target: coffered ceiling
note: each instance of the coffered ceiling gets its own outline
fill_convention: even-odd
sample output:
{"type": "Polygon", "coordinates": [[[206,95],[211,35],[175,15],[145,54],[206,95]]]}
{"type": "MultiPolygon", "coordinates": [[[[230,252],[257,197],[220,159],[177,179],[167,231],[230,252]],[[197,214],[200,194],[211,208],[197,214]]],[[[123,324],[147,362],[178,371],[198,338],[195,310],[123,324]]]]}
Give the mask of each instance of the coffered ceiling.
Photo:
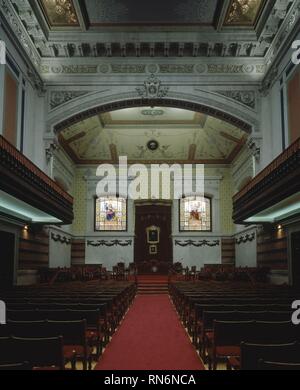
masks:
{"type": "Polygon", "coordinates": [[[282,24],[286,19],[290,9],[297,6],[298,0],[154,0],[150,1],[128,0],[1,0],[5,20],[13,11],[26,28],[29,38],[41,57],[47,59],[52,58],[121,57],[251,57],[264,57],[271,46],[282,24]]]}
{"type": "Polygon", "coordinates": [[[174,76],[173,82],[184,82],[188,75],[190,82],[235,84],[246,83],[260,86],[264,91],[269,88],[276,72],[278,63],[296,35],[300,22],[300,0],[154,0],[150,1],[132,0],[0,0],[0,21],[8,36],[14,34],[23,51],[25,61],[30,69],[29,76],[34,86],[43,93],[46,85],[58,85],[66,83],[79,84],[119,82],[121,77],[132,83],[152,73],[170,80],[169,76],[174,76]]]}
{"type": "Polygon", "coordinates": [[[237,128],[218,119],[194,112],[176,108],[162,107],[141,107],[139,108],[129,108],[101,114],[79,122],[62,131],[59,136],[59,140],[62,146],[76,164],[97,164],[101,162],[117,162],[119,156],[127,156],[130,163],[157,163],[172,162],[185,163],[189,162],[211,164],[230,164],[245,145],[247,137],[245,133],[237,128]]]}

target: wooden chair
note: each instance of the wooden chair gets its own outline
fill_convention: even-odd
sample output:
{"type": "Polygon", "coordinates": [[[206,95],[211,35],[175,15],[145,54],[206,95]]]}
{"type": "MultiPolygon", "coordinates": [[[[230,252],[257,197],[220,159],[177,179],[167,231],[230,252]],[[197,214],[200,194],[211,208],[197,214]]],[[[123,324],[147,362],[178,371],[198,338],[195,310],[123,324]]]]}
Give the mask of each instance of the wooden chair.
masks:
{"type": "Polygon", "coordinates": [[[64,345],[64,356],[66,361],[70,361],[72,365],[72,369],[76,369],[76,361],[80,359],[83,363],[83,369],[87,371],[87,368],[91,369],[91,365],[92,353],[90,346],[88,345],[87,332],[87,327],[86,320],[80,320],[78,321],[47,321],[47,333],[53,335],[60,335],[63,337],[64,345]]]}
{"type": "Polygon", "coordinates": [[[51,369],[64,370],[63,341],[62,337],[50,338],[30,338],[11,337],[7,338],[0,338],[0,365],[21,365],[27,362],[32,367],[42,369],[51,369]]]}
{"type": "Polygon", "coordinates": [[[240,357],[240,346],[241,342],[247,339],[253,330],[254,321],[214,321],[213,336],[212,340],[208,349],[208,355],[209,369],[213,369],[216,370],[218,361],[220,359],[226,359],[229,357],[240,357]]]}
{"type": "Polygon", "coordinates": [[[59,337],[47,338],[20,338],[12,337],[13,348],[16,354],[20,358],[24,361],[28,361],[32,365],[33,369],[44,370],[64,370],[65,366],[65,363],[63,351],[63,339],[60,335],[59,337]]]}
{"type": "Polygon", "coordinates": [[[22,362],[24,363],[7,364],[3,364],[5,365],[0,364],[0,371],[25,371],[32,370],[32,366],[27,362],[22,362]]]}
{"type": "MultiPolygon", "coordinates": [[[[300,371],[300,363],[295,363],[275,362],[267,362],[263,360],[262,359],[259,363],[259,369],[261,370],[268,371],[266,370],[273,371],[281,371],[285,370],[292,371],[300,371]]],[[[299,360],[300,362],[300,357],[299,360]]]]}
{"type": "Polygon", "coordinates": [[[299,362],[300,350],[300,345],[296,343],[284,344],[277,344],[271,345],[261,344],[241,343],[241,353],[240,366],[241,370],[259,370],[259,360],[276,361],[283,361],[291,363],[299,362]]]}

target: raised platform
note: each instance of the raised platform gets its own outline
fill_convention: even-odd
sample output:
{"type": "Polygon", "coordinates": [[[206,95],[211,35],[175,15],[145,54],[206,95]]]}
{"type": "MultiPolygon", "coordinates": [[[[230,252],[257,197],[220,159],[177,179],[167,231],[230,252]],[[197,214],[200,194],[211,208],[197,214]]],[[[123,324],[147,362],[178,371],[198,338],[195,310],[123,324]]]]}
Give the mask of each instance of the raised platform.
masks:
{"type": "Polygon", "coordinates": [[[140,275],[137,277],[138,289],[138,294],[153,294],[157,295],[164,294],[168,294],[168,276],[162,275],[140,275]]]}

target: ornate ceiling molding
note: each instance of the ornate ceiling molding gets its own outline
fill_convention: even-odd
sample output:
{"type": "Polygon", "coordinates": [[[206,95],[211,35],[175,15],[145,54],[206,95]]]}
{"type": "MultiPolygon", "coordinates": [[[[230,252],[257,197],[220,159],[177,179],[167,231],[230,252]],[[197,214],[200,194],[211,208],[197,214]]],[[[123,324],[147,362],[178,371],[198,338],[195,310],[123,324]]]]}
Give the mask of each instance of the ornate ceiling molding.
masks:
{"type": "MultiPolygon", "coordinates": [[[[33,42],[29,35],[29,33],[21,21],[19,16],[18,16],[14,7],[13,6],[13,1],[7,0],[0,0],[0,13],[2,13],[5,22],[9,24],[10,27],[14,33],[28,57],[35,68],[39,69],[41,62],[41,58],[36,47],[33,42]]],[[[28,2],[24,2],[28,7],[28,2]]]]}
{"type": "Polygon", "coordinates": [[[137,91],[139,95],[142,99],[161,98],[166,97],[169,91],[169,87],[163,86],[161,80],[160,80],[152,74],[144,83],[145,84],[141,87],[136,88],[137,91]]]}
{"type": "Polygon", "coordinates": [[[50,27],[72,27],[80,25],[79,21],[74,5],[73,0],[37,0],[45,16],[50,27]]]}
{"type": "Polygon", "coordinates": [[[163,98],[143,99],[134,97],[129,99],[127,94],[125,101],[120,94],[118,101],[113,102],[89,109],[84,111],[58,123],[54,128],[54,132],[58,133],[68,127],[78,122],[99,114],[120,109],[132,107],[148,107],[163,106],[186,109],[212,116],[229,123],[248,133],[252,132],[251,120],[253,123],[253,117],[248,123],[239,118],[219,109],[201,104],[183,100],[182,95],[178,94],[172,94],[172,99],[170,93],[168,98],[163,98]]]}
{"type": "Polygon", "coordinates": [[[228,91],[215,91],[218,93],[229,98],[238,102],[252,109],[256,109],[256,95],[255,91],[251,91],[243,90],[239,91],[232,90],[228,91]]]}
{"type": "MultiPolygon", "coordinates": [[[[93,34],[88,31],[74,30],[69,39],[62,33],[51,33],[51,41],[46,37],[35,13],[28,0],[0,0],[1,10],[5,18],[18,38],[31,61],[39,68],[42,58],[69,58],[78,59],[79,64],[72,66],[53,69],[53,74],[102,74],[111,73],[122,74],[131,73],[135,74],[142,73],[155,73],[186,74],[209,73],[213,74],[234,73],[246,74],[254,72],[250,66],[243,70],[228,64],[232,57],[250,59],[265,58],[268,65],[274,62],[288,35],[297,22],[299,14],[299,0],[276,0],[271,11],[267,14],[264,28],[257,39],[254,32],[241,30],[239,34],[226,28],[219,31],[203,32],[203,42],[199,42],[199,35],[188,32],[178,40],[178,32],[170,33],[170,41],[151,40],[147,39],[136,42],[131,42],[129,33],[122,35],[122,42],[118,42],[117,38],[110,42],[109,34],[99,42],[99,34],[93,34]],[[141,64],[132,65],[108,64],[83,65],[82,63],[86,57],[97,63],[97,58],[110,57],[133,57],[139,58],[144,56],[148,58],[155,57],[166,58],[170,57],[211,58],[224,58],[224,65],[204,65],[200,64],[196,67],[191,64],[178,65],[173,63],[160,65],[148,68],[141,64]],[[186,42],[182,41],[186,35],[186,42]]],[[[41,69],[41,75],[52,73],[51,69],[47,69],[47,65],[43,63],[41,69]]],[[[260,70],[261,75],[265,73],[263,65],[260,70]]]]}
{"type": "Polygon", "coordinates": [[[231,0],[228,9],[224,23],[225,26],[249,26],[254,27],[266,3],[266,0],[231,0]]]}
{"type": "Polygon", "coordinates": [[[79,97],[83,96],[89,93],[89,91],[71,91],[67,90],[69,91],[54,91],[50,92],[50,106],[51,110],[53,110],[58,107],[59,107],[64,104],[79,97]]]}
{"type": "MultiPolygon", "coordinates": [[[[267,53],[265,58],[267,66],[268,66],[264,80],[262,81],[261,92],[262,96],[266,96],[276,81],[278,77],[278,67],[279,63],[286,51],[289,46],[288,42],[294,40],[293,36],[292,31],[299,26],[300,20],[300,0],[295,0],[293,5],[292,5],[287,14],[287,7],[283,9],[278,7],[277,12],[278,13],[274,13],[275,17],[278,14],[282,16],[280,20],[284,19],[281,25],[278,33],[267,53]]],[[[285,0],[286,5],[292,2],[289,0],[285,0]]],[[[280,2],[278,1],[276,4],[280,2]]]]}

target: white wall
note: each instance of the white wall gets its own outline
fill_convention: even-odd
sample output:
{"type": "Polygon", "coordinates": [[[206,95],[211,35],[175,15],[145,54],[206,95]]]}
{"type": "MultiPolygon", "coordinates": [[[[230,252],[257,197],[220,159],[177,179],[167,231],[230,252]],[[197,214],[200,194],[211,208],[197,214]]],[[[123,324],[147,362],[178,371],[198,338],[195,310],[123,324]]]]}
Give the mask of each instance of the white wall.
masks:
{"type": "Polygon", "coordinates": [[[49,231],[49,268],[65,267],[69,268],[71,265],[71,236],[64,231],[59,229],[51,228],[49,231]],[[57,240],[58,235],[62,241],[67,240],[69,241],[65,242],[56,241],[52,236],[53,234],[57,240]]]}
{"type": "Polygon", "coordinates": [[[235,247],[236,253],[236,267],[257,267],[257,236],[256,227],[244,230],[235,235],[235,239],[238,241],[242,240],[246,240],[248,242],[241,242],[239,245],[236,241],[235,247]],[[253,233],[256,237],[252,240],[247,239],[247,236],[252,238],[253,233]]]}

